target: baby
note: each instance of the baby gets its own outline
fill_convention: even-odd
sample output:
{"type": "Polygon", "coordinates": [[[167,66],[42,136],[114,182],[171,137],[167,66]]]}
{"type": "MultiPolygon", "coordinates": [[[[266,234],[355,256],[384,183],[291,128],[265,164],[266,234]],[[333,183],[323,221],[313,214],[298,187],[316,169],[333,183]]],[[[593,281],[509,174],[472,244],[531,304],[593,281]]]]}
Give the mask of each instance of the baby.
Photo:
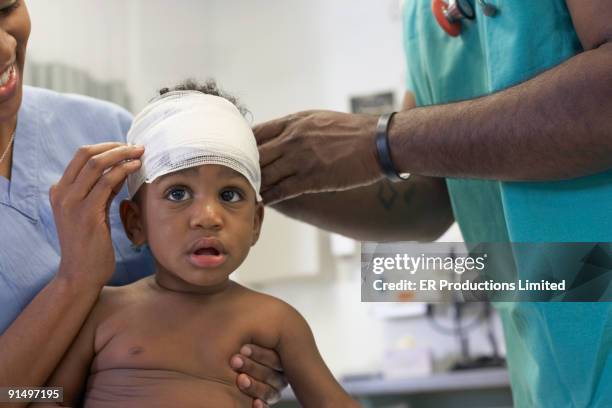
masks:
{"type": "Polygon", "coordinates": [[[308,325],[298,312],[280,300],[248,289],[230,280],[229,275],[240,266],[259,237],[264,211],[259,193],[260,173],[257,146],[251,129],[236,106],[223,97],[204,93],[195,87],[191,90],[167,91],[153,101],[136,117],[128,135],[128,142],[146,146],[141,169],[127,179],[131,199],[121,203],[121,217],[128,236],[135,245],[148,245],[156,262],[156,275],[122,287],[105,287],[94,309],[47,385],[64,387],[64,405],[92,408],[153,407],[249,407],[253,400],[235,386],[237,374],[229,367],[228,360],[243,344],[254,343],[277,351],[287,377],[301,405],[314,408],[359,406],[339,386],[321,358],[308,325]]]}

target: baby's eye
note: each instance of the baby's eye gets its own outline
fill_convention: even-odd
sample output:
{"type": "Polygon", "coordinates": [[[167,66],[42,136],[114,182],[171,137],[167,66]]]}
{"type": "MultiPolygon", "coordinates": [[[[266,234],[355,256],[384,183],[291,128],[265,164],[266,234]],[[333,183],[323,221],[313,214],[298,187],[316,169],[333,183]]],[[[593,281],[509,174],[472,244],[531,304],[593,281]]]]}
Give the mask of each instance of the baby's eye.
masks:
{"type": "Polygon", "coordinates": [[[7,16],[13,12],[18,6],[19,8],[19,0],[13,0],[15,1],[10,1],[5,4],[0,11],[1,15],[6,16],[7,16]]]}
{"type": "Polygon", "coordinates": [[[167,192],[166,197],[168,200],[177,202],[182,201],[184,201],[190,198],[191,198],[191,194],[186,188],[182,187],[173,187],[167,192]]]}
{"type": "Polygon", "coordinates": [[[238,190],[232,189],[226,189],[228,190],[224,190],[220,193],[220,197],[223,201],[230,202],[237,202],[243,199],[242,195],[238,190]]]}

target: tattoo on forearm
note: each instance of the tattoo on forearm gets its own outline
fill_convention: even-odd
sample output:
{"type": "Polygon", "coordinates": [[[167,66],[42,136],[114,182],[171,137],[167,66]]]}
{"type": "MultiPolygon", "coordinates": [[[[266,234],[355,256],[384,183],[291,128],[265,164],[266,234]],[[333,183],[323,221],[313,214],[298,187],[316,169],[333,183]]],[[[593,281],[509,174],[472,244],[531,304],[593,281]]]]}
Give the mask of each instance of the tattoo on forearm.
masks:
{"type": "Polygon", "coordinates": [[[403,198],[404,202],[406,205],[410,205],[411,204],[414,193],[414,186],[413,184],[409,184],[403,194],[403,198]]]}
{"type": "Polygon", "coordinates": [[[388,181],[383,182],[379,184],[377,195],[378,198],[383,207],[387,210],[391,210],[397,198],[398,194],[397,190],[394,188],[392,183],[388,181]]]}

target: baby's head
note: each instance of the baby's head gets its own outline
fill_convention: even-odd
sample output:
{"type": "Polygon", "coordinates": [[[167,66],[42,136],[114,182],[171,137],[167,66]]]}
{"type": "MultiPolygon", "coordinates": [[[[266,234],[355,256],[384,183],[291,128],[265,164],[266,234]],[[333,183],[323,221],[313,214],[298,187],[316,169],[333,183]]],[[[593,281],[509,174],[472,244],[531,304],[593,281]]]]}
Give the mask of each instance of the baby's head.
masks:
{"type": "Polygon", "coordinates": [[[228,277],[245,259],[251,247],[258,239],[263,217],[263,207],[259,193],[261,176],[256,142],[250,127],[243,116],[244,110],[237,106],[235,99],[222,94],[211,80],[203,86],[190,80],[170,90],[166,88],[136,116],[128,135],[128,143],[145,146],[141,170],[128,177],[128,189],[131,199],[121,202],[121,216],[127,235],[135,245],[147,244],[153,253],[157,266],[157,280],[170,289],[182,291],[207,291],[227,282],[228,277]]]}

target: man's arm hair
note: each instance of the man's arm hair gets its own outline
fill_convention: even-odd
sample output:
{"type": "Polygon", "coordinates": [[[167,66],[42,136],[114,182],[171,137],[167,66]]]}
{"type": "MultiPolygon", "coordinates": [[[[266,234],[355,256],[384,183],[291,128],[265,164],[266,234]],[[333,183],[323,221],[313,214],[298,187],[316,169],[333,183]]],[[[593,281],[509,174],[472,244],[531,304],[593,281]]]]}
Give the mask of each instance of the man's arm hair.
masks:
{"type": "MultiPolygon", "coordinates": [[[[439,178],[413,175],[408,181],[395,183],[385,180],[366,186],[344,191],[307,194],[277,203],[273,208],[290,217],[309,223],[325,230],[338,233],[354,239],[366,241],[432,241],[442,235],[454,221],[445,179],[439,178]]],[[[401,110],[407,110],[415,107],[415,98],[412,92],[406,91],[401,110]]]]}
{"type": "Polygon", "coordinates": [[[491,95],[467,101],[413,109],[395,115],[389,130],[392,158],[399,170],[430,176],[437,176],[521,181],[528,180],[553,180],[579,177],[612,168],[612,136],[611,129],[612,107],[612,30],[609,23],[612,19],[612,2],[601,0],[586,1],[566,0],[576,29],[585,50],[561,64],[523,83],[491,95]]]}
{"type": "Polygon", "coordinates": [[[288,216],[314,225],[325,230],[342,234],[354,239],[366,241],[431,241],[436,239],[448,229],[454,220],[445,179],[414,175],[406,182],[394,183],[384,180],[371,185],[344,191],[306,194],[275,204],[273,208],[288,216]]]}

